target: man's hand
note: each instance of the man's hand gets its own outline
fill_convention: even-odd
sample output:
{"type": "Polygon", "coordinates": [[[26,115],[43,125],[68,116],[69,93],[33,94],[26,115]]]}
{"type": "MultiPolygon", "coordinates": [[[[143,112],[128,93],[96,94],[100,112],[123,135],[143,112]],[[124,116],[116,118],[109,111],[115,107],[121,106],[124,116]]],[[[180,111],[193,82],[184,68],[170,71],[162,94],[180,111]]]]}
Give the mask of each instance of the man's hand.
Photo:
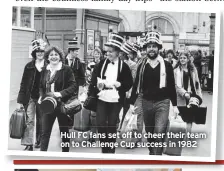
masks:
{"type": "Polygon", "coordinates": [[[129,111],[130,110],[132,114],[136,114],[135,110],[139,107],[132,105],[130,105],[129,111]]]}
{"type": "Polygon", "coordinates": [[[118,88],[121,86],[121,83],[117,81],[114,83],[114,85],[117,89],[118,88]]]}
{"type": "Polygon", "coordinates": [[[23,104],[17,103],[17,105],[16,109],[19,109],[17,110],[24,108],[23,104]]]}
{"type": "Polygon", "coordinates": [[[184,95],[185,99],[188,100],[190,99],[190,93],[186,92],[184,95]]]}
{"type": "Polygon", "coordinates": [[[177,106],[173,106],[174,119],[175,117],[176,119],[179,113],[179,111],[177,107],[177,106]]]}
{"type": "Polygon", "coordinates": [[[56,98],[61,98],[62,96],[60,92],[55,92],[53,93],[56,98]]]}

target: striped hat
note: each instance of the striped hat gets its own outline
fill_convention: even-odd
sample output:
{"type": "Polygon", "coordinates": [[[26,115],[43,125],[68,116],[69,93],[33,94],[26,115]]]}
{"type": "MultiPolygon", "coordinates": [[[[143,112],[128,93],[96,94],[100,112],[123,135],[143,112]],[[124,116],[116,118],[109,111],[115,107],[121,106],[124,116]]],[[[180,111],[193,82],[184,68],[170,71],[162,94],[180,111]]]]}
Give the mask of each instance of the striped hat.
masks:
{"type": "Polygon", "coordinates": [[[79,49],[78,44],[78,38],[76,37],[74,38],[73,39],[68,41],[68,49],[79,49]]]}
{"type": "Polygon", "coordinates": [[[106,46],[114,46],[119,48],[120,49],[122,45],[124,40],[123,37],[116,33],[112,33],[111,32],[110,37],[108,41],[105,45],[106,46]]]}
{"type": "Polygon", "coordinates": [[[163,49],[162,48],[161,33],[154,31],[150,31],[146,34],[145,41],[146,41],[145,44],[146,45],[150,43],[156,43],[159,47],[159,49],[163,49]]]}
{"type": "Polygon", "coordinates": [[[137,53],[140,48],[140,45],[136,43],[133,43],[132,48],[133,51],[137,53]]]}
{"type": "Polygon", "coordinates": [[[57,106],[57,102],[55,98],[48,96],[44,98],[40,105],[40,109],[43,114],[52,114],[57,106]]]}
{"type": "Polygon", "coordinates": [[[34,39],[36,40],[32,40],[31,45],[32,43],[32,51],[39,50],[40,50],[44,51],[47,44],[43,39],[34,39]]]}
{"type": "Polygon", "coordinates": [[[132,45],[130,43],[126,42],[121,46],[121,48],[120,49],[127,54],[131,53],[132,49],[132,45]]]}

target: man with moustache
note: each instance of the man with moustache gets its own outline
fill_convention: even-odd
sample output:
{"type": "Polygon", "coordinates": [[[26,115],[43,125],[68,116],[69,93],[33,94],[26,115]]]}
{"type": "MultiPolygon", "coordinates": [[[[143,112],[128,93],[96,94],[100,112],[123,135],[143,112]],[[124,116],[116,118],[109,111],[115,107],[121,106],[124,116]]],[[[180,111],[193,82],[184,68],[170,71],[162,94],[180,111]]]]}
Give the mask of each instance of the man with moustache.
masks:
{"type": "MultiPolygon", "coordinates": [[[[173,69],[171,64],[163,59],[159,54],[159,52],[162,48],[162,42],[160,39],[161,35],[159,32],[151,31],[147,33],[144,45],[146,48],[147,57],[143,59],[140,65],[138,66],[137,73],[134,85],[132,89],[131,104],[135,103],[137,97],[140,92],[142,93],[142,102],[143,114],[145,126],[146,133],[151,134],[165,134],[168,121],[170,102],[171,101],[174,108],[174,113],[178,114],[179,112],[177,108],[177,97],[175,87],[175,83],[173,69]]],[[[159,146],[160,147],[149,147],[149,155],[162,155],[163,147],[159,146]]],[[[157,138],[147,138],[147,140],[150,144],[155,143],[162,144],[164,139],[159,137],[157,138]]],[[[131,105],[130,109],[134,112],[135,108],[133,105],[131,105]]]]}

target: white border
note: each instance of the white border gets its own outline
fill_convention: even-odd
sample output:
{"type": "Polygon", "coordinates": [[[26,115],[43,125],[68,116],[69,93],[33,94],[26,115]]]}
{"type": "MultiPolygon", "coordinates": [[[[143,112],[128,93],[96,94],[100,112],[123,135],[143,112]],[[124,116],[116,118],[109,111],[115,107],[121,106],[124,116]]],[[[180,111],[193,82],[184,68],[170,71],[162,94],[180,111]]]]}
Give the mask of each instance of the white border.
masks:
{"type": "MultiPolygon", "coordinates": [[[[216,13],[215,34],[215,56],[214,67],[215,65],[214,72],[214,84],[213,82],[214,87],[213,96],[212,123],[212,127],[211,148],[211,157],[205,157],[183,156],[151,156],[147,155],[117,154],[112,154],[90,153],[81,153],[71,152],[67,153],[59,152],[42,152],[38,151],[28,152],[16,150],[7,150],[6,155],[33,156],[45,156],[56,157],[54,156],[63,157],[74,157],[81,158],[79,157],[90,158],[95,158],[116,159],[147,160],[159,160],[190,161],[205,161],[214,162],[216,154],[216,137],[217,109],[218,105],[217,101],[218,93],[218,87],[219,55],[220,21],[220,12],[210,7],[212,13],[216,13]]],[[[158,7],[152,9],[147,9],[149,11],[184,12],[196,12],[194,11],[208,13],[207,8],[202,8],[195,10],[184,10],[186,9],[178,10],[168,10],[170,9],[162,10],[164,9],[157,10],[158,7]]],[[[19,6],[18,3],[22,6],[31,6],[33,7],[40,6],[44,5],[38,2],[35,2],[35,6],[33,2],[18,2],[15,6],[19,6]]],[[[45,2],[44,7],[55,7],[59,8],[60,3],[54,1],[50,6],[49,4],[51,3],[45,2]]],[[[125,6],[119,5],[119,10],[129,10],[127,9],[120,9],[123,8],[128,8],[128,5],[125,6]]],[[[89,1],[88,8],[94,8],[93,7],[93,3],[89,1]]],[[[64,6],[61,8],[67,8],[72,5],[68,2],[66,7],[64,6]]],[[[76,8],[80,8],[80,6],[83,8],[87,8],[86,6],[80,5],[77,5],[76,8]]],[[[96,9],[108,9],[106,6],[100,7],[96,9]]],[[[116,3],[110,5],[109,9],[113,8],[116,3]]],[[[190,5],[193,5],[198,8],[198,5],[195,4],[196,2],[190,5]]],[[[136,6],[135,10],[140,10],[136,6]]],[[[187,6],[188,5],[193,2],[188,2],[187,6]]],[[[141,7],[141,10],[146,10],[145,9],[141,7]]],[[[163,4],[168,2],[162,2],[163,4]]],[[[133,2],[132,5],[136,3],[133,2]]],[[[82,4],[77,2],[75,3],[82,4]]],[[[102,3],[102,5],[106,3],[102,3]]],[[[8,143],[8,136],[7,141],[8,143]]],[[[65,3],[67,2],[62,2],[65,3]]],[[[74,6],[74,1],[73,4],[74,6]]],[[[179,2],[174,2],[177,3],[179,2]]],[[[132,10],[134,9],[129,9],[132,10]]],[[[169,3],[170,6],[170,2],[169,3]]]]}

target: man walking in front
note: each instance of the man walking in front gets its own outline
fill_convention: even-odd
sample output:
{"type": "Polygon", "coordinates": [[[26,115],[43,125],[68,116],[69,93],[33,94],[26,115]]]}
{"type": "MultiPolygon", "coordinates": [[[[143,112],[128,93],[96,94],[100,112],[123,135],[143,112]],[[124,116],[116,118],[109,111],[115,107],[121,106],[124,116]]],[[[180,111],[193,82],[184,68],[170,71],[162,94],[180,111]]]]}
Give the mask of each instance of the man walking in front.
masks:
{"type": "MultiPolygon", "coordinates": [[[[136,100],[139,93],[142,92],[142,104],[144,120],[146,133],[151,134],[165,134],[168,121],[170,103],[170,99],[174,108],[174,112],[175,114],[179,113],[177,107],[177,99],[176,95],[174,75],[172,65],[163,59],[159,54],[159,52],[162,48],[162,41],[160,40],[161,34],[158,32],[151,31],[147,33],[144,46],[146,47],[147,57],[143,59],[141,63],[138,67],[135,82],[132,91],[131,100],[131,104],[135,103],[136,100]]],[[[151,138],[151,137],[146,139],[150,144],[154,144],[154,147],[149,147],[149,155],[162,155],[163,147],[163,137],[151,138]]],[[[135,108],[133,105],[131,105],[131,109],[134,113],[135,108]]]]}

